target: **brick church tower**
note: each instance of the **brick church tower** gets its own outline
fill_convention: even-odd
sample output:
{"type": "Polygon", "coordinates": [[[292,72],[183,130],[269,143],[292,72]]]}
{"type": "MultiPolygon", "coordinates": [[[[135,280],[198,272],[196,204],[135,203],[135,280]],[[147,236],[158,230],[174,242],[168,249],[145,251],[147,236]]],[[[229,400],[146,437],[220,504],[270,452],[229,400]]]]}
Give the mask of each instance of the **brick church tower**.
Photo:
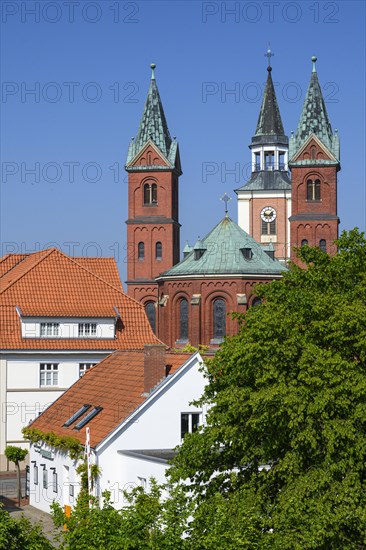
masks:
{"type": "MultiPolygon", "coordinates": [[[[331,254],[335,254],[336,248],[333,242],[338,236],[338,229],[339,219],[337,215],[337,173],[340,169],[340,149],[338,132],[333,133],[319,83],[315,65],[317,57],[312,57],[313,67],[310,81],[296,134],[291,136],[289,146],[289,164],[292,174],[292,214],[290,218],[291,236],[291,246],[300,246],[304,245],[317,246],[331,254]]],[[[295,260],[293,251],[291,259],[295,260]]]]}
{"type": "Polygon", "coordinates": [[[268,59],[268,74],[255,134],[250,145],[252,160],[252,175],[246,184],[235,191],[238,197],[238,225],[265,247],[270,243],[274,247],[276,258],[284,262],[290,257],[290,227],[288,219],[291,214],[291,183],[288,171],[288,138],[285,134],[277,101],[271,74],[272,70],[270,60],[273,55],[269,48],[266,55],[268,59]]]}
{"type": "Polygon", "coordinates": [[[178,143],[170,135],[154,74],[155,64],[151,64],[152,76],[142,117],[136,138],[130,144],[125,168],[128,173],[128,208],[127,233],[128,258],[127,273],[127,291],[130,296],[143,303],[152,327],[156,330],[156,306],[158,299],[156,277],[173,266],[179,261],[180,249],[180,225],[178,219],[178,182],[181,171],[178,143]]]}

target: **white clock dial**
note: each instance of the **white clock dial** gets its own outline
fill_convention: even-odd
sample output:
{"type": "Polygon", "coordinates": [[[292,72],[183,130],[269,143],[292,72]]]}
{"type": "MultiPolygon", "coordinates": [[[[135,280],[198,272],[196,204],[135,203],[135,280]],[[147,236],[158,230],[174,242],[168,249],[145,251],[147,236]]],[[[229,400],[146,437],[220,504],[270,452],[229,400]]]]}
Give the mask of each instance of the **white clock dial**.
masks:
{"type": "Polygon", "coordinates": [[[266,222],[269,223],[275,220],[276,218],[276,212],[274,208],[269,206],[267,206],[261,210],[261,219],[266,222]]]}

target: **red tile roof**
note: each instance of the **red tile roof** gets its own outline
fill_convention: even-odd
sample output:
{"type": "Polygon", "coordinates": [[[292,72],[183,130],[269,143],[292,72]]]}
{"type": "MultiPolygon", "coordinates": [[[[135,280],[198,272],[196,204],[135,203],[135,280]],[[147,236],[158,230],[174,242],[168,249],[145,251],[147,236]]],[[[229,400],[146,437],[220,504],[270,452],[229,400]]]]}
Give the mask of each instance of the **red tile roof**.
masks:
{"type": "Polygon", "coordinates": [[[113,259],[101,258],[71,258],[57,249],[51,249],[27,255],[23,259],[4,257],[2,263],[7,262],[9,268],[0,279],[0,349],[92,349],[99,350],[130,349],[141,349],[144,344],[160,343],[152,331],[142,305],[124,293],[122,289],[116,265],[113,259]],[[20,320],[15,307],[20,307],[21,314],[25,317],[56,317],[115,318],[117,309],[122,319],[117,324],[116,337],[109,339],[86,338],[80,339],[61,339],[22,338],[20,320]]]}
{"type": "MultiPolygon", "coordinates": [[[[85,427],[79,431],[74,429],[75,424],[95,407],[102,407],[102,410],[86,425],[90,428],[91,444],[94,447],[102,441],[127,417],[147,399],[144,393],[144,351],[116,351],[92,368],[39,416],[32,422],[31,427],[46,432],[52,431],[59,435],[66,435],[75,437],[85,444],[85,427]],[[89,410],[69,427],[64,427],[64,423],[85,404],[91,404],[89,410]]],[[[173,375],[193,354],[173,353],[166,353],[166,364],[171,366],[169,373],[173,375]]]]}

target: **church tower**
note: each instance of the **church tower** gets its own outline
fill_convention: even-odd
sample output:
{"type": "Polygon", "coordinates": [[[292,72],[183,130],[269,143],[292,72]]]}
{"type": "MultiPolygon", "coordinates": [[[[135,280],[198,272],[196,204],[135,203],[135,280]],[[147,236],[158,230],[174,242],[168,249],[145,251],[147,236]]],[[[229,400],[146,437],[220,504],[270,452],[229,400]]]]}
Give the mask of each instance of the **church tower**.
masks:
{"type": "MultiPolygon", "coordinates": [[[[337,215],[337,173],[340,169],[340,148],[337,130],[333,133],[322,94],[315,65],[317,58],[312,57],[313,67],[310,81],[296,134],[291,136],[289,149],[290,167],[292,175],[292,214],[290,218],[291,234],[291,245],[298,247],[304,245],[317,246],[331,254],[335,254],[336,248],[333,242],[338,236],[338,229],[339,219],[337,215]]],[[[292,260],[296,259],[292,251],[292,260]]]]}
{"type": "Polygon", "coordinates": [[[251,153],[252,174],[248,182],[242,187],[236,190],[238,197],[238,225],[258,242],[267,247],[272,242],[277,260],[287,261],[290,254],[290,228],[288,219],[291,214],[291,183],[288,172],[288,138],[285,134],[277,101],[271,74],[272,70],[270,60],[273,55],[269,48],[266,55],[268,58],[267,79],[255,134],[250,145],[251,153]]]}
{"type": "Polygon", "coordinates": [[[178,182],[181,170],[178,144],[175,138],[171,139],[154,74],[155,64],[151,64],[152,75],[142,117],[136,138],[132,140],[129,147],[125,169],[128,173],[128,205],[127,238],[128,255],[127,266],[127,291],[130,296],[143,303],[151,324],[155,331],[157,295],[157,284],[154,279],[161,273],[169,269],[179,261],[180,247],[180,225],[178,219],[178,182]]]}

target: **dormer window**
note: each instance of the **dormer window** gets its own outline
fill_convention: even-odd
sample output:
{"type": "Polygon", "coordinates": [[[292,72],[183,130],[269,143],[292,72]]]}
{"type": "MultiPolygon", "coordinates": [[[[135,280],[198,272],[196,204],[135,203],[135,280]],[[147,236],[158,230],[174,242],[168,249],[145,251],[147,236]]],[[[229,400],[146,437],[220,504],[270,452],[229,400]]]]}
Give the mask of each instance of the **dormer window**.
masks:
{"type": "Polygon", "coordinates": [[[251,248],[249,247],[245,247],[240,249],[243,255],[244,259],[249,260],[251,260],[253,256],[253,253],[251,248]]]}
{"type": "Polygon", "coordinates": [[[144,205],[156,205],[157,203],[157,184],[155,183],[146,183],[144,186],[144,205]]]}
{"type": "Polygon", "coordinates": [[[97,327],[96,323],[79,323],[78,328],[78,336],[81,337],[95,337],[96,335],[96,327],[97,327]]]}
{"type": "Polygon", "coordinates": [[[43,337],[58,337],[59,335],[59,323],[47,322],[43,323],[41,323],[40,330],[40,336],[43,337]]]}

